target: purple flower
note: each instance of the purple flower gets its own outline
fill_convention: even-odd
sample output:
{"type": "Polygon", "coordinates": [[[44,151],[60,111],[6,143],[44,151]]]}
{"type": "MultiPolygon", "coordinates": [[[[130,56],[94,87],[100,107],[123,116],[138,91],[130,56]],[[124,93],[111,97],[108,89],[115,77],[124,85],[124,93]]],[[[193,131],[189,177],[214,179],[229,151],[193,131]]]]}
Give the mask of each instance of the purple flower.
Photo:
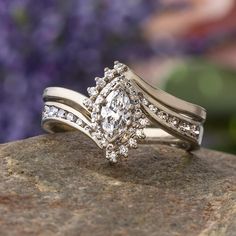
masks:
{"type": "Polygon", "coordinates": [[[111,64],[113,60],[127,61],[139,57],[145,57],[152,54],[151,46],[140,36],[140,25],[158,6],[157,1],[137,0],[118,1],[98,0],[75,0],[67,1],[37,0],[33,1],[27,0],[0,0],[0,109],[1,113],[0,120],[0,142],[23,138],[41,133],[40,120],[42,103],[41,96],[44,88],[48,86],[63,86],[84,92],[86,87],[93,83],[93,77],[101,74],[103,66],[111,64]]]}

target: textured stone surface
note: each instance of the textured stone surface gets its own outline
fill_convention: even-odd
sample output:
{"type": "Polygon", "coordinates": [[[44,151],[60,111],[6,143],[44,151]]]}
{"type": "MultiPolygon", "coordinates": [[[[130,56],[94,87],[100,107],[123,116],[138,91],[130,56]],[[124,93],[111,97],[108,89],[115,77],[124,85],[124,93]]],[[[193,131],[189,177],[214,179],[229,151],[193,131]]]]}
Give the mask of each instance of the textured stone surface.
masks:
{"type": "Polygon", "coordinates": [[[183,151],[162,145],[142,146],[137,150],[131,151],[129,160],[115,166],[109,165],[103,157],[103,152],[81,134],[75,133],[47,135],[0,146],[0,234],[5,236],[12,235],[99,235],[103,236],[118,235],[158,235],[165,236],[176,235],[186,236],[197,235],[201,236],[236,235],[236,156],[206,150],[202,150],[193,155],[188,154],[183,151]]]}

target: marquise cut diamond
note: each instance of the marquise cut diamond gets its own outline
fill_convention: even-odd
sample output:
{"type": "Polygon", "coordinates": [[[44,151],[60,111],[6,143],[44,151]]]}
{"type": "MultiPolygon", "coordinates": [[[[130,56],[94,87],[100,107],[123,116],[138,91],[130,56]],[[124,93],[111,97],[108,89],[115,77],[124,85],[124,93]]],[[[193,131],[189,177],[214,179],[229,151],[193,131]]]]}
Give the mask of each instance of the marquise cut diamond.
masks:
{"type": "Polygon", "coordinates": [[[101,124],[102,128],[108,135],[110,139],[114,138],[116,135],[120,133],[127,128],[127,122],[131,119],[132,113],[130,109],[131,102],[129,97],[125,90],[123,88],[119,88],[115,90],[113,90],[107,97],[104,106],[102,106],[101,111],[101,124]]]}

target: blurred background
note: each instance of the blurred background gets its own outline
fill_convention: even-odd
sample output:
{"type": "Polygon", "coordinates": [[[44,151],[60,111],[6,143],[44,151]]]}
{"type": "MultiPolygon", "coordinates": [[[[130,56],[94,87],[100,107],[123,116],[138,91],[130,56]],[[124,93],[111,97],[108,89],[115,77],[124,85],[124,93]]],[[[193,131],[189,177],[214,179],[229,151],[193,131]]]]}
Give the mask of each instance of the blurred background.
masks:
{"type": "Polygon", "coordinates": [[[203,146],[227,152],[236,153],[236,0],[132,0],[120,1],[98,0],[0,0],[0,142],[2,143],[41,134],[40,121],[42,104],[41,95],[46,86],[63,86],[86,93],[86,88],[94,83],[94,76],[101,76],[105,66],[111,66],[114,60],[118,60],[127,64],[153,85],[158,86],[179,97],[206,107],[208,111],[208,118],[206,124],[206,133],[203,146]]]}

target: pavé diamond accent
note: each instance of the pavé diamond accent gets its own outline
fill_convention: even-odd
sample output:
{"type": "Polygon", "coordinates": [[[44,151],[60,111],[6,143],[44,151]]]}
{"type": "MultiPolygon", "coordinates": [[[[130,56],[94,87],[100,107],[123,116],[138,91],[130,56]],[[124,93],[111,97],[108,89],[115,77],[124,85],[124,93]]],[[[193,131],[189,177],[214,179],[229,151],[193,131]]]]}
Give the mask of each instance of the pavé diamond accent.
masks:
{"type": "Polygon", "coordinates": [[[120,74],[124,72],[127,68],[124,64],[120,63],[117,61],[115,61],[114,64],[114,69],[120,74]]]}
{"type": "Polygon", "coordinates": [[[149,108],[152,112],[156,113],[158,110],[158,108],[151,104],[150,106],[149,104],[149,108]]]}
{"type": "Polygon", "coordinates": [[[136,132],[137,137],[143,139],[145,138],[145,135],[142,129],[138,129],[136,132]]]}
{"type": "Polygon", "coordinates": [[[195,125],[192,125],[191,128],[191,134],[194,136],[198,137],[200,133],[200,127],[195,125]]]}
{"type": "Polygon", "coordinates": [[[83,121],[79,118],[76,120],[76,124],[80,126],[84,125],[83,124],[83,121]]]}
{"type": "Polygon", "coordinates": [[[113,149],[107,148],[106,155],[110,161],[115,162],[119,156],[128,156],[128,148],[137,148],[137,140],[132,137],[139,139],[144,138],[144,134],[142,130],[148,123],[143,112],[140,108],[141,98],[131,82],[123,74],[128,67],[116,61],[113,69],[105,68],[104,73],[104,78],[95,78],[97,87],[87,89],[89,90],[90,100],[94,102],[91,106],[91,121],[92,119],[91,128],[94,137],[97,131],[101,132],[100,143],[105,148],[113,146],[113,149]],[[136,130],[139,130],[140,135],[136,135],[136,130]]]}
{"type": "Polygon", "coordinates": [[[114,151],[110,152],[107,152],[106,157],[110,162],[116,163],[117,161],[117,153],[114,151]]]}
{"type": "Polygon", "coordinates": [[[96,77],[95,79],[97,86],[102,87],[104,87],[106,84],[106,80],[105,82],[104,78],[102,78],[96,77]]]}
{"type": "Polygon", "coordinates": [[[179,123],[179,119],[175,117],[172,117],[169,121],[172,126],[177,127],[179,123]]]}
{"type": "Polygon", "coordinates": [[[198,139],[198,138],[200,134],[200,127],[199,125],[191,124],[190,122],[186,121],[183,119],[178,118],[170,114],[168,114],[168,112],[160,110],[159,108],[152,104],[150,104],[146,98],[142,98],[142,105],[146,107],[156,115],[163,124],[163,122],[167,125],[169,125],[176,130],[192,138],[198,139]]]}
{"type": "Polygon", "coordinates": [[[121,155],[125,156],[126,158],[128,155],[128,147],[124,145],[123,145],[121,146],[120,146],[119,150],[121,155]]]}
{"type": "Polygon", "coordinates": [[[165,121],[169,120],[168,119],[168,114],[166,112],[162,111],[161,110],[158,114],[159,117],[165,121]]]}
{"type": "Polygon", "coordinates": [[[129,140],[129,144],[131,148],[137,148],[137,140],[133,138],[132,138],[129,140]]]}
{"type": "Polygon", "coordinates": [[[115,76],[115,72],[117,71],[113,70],[108,69],[108,70],[105,71],[105,78],[109,80],[113,79],[115,76]]]}
{"type": "Polygon", "coordinates": [[[65,110],[61,109],[58,111],[58,112],[57,116],[61,118],[65,117],[65,110]]]}
{"type": "MultiPolygon", "coordinates": [[[[91,135],[92,135],[92,131],[91,127],[87,124],[80,118],[71,112],[69,112],[65,110],[54,106],[46,105],[45,104],[44,111],[42,116],[42,120],[53,118],[58,118],[62,120],[67,120],[65,121],[72,123],[70,124],[75,124],[79,126],[83,131],[83,129],[89,133],[91,135]],[[50,112],[50,117],[49,115],[50,112]]],[[[101,134],[98,130],[96,133],[96,136],[93,137],[98,141],[101,136],[101,134]]]]}
{"type": "Polygon", "coordinates": [[[141,126],[145,127],[149,125],[150,123],[149,119],[145,118],[142,118],[141,120],[140,118],[140,122],[141,126]]]}
{"type": "Polygon", "coordinates": [[[44,111],[45,113],[49,113],[50,109],[50,107],[46,105],[44,107],[44,111]]]}
{"type": "Polygon", "coordinates": [[[84,99],[83,104],[89,109],[91,109],[93,103],[92,102],[89,98],[85,98],[87,99],[84,99]]]}
{"type": "Polygon", "coordinates": [[[144,98],[142,100],[143,105],[148,106],[149,104],[148,100],[144,98]]]}
{"type": "Polygon", "coordinates": [[[90,87],[87,89],[89,96],[96,96],[98,93],[97,89],[95,88],[97,87],[90,87]]]}
{"type": "Polygon", "coordinates": [[[180,130],[183,130],[181,131],[186,132],[190,131],[190,124],[189,124],[185,122],[181,122],[180,126],[180,130]]]}
{"type": "Polygon", "coordinates": [[[50,109],[49,113],[48,111],[48,116],[51,117],[55,115],[57,115],[58,110],[59,109],[53,106],[51,106],[50,109]]]}
{"type": "Polygon", "coordinates": [[[68,113],[66,117],[68,119],[66,120],[73,121],[74,119],[74,115],[72,113],[68,113]]]}

